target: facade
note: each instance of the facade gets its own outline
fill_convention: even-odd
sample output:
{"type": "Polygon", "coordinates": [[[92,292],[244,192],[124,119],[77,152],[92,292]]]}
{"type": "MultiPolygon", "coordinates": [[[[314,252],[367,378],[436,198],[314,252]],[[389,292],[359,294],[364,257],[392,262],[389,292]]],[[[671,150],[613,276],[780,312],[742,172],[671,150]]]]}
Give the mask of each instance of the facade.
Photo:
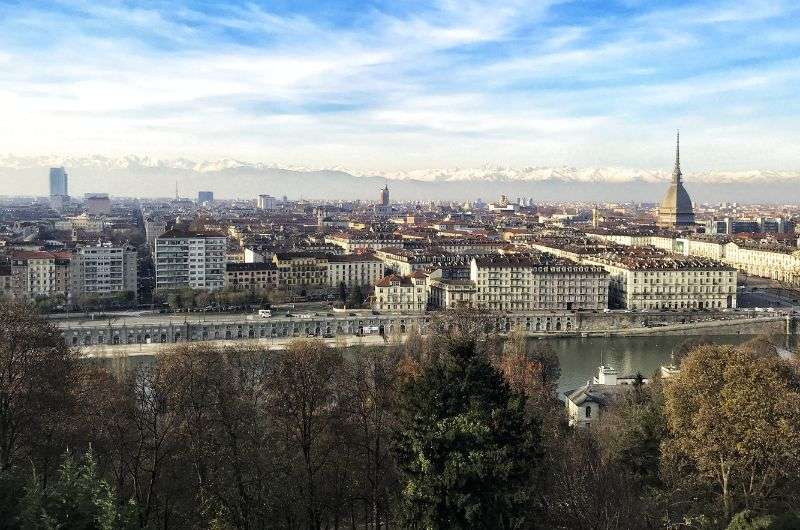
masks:
{"type": "Polygon", "coordinates": [[[328,258],[327,254],[308,252],[276,252],[273,256],[273,264],[278,268],[278,285],[291,288],[300,287],[323,287],[328,285],[327,277],[328,271],[328,258]]]}
{"type": "Polygon", "coordinates": [[[86,206],[86,210],[89,215],[111,215],[111,202],[108,194],[98,193],[94,193],[92,194],[86,194],[85,198],[86,206]]]}
{"type": "Polygon", "coordinates": [[[737,270],[714,260],[702,258],[688,258],[646,247],[605,253],[583,259],[585,263],[601,266],[607,270],[611,277],[610,290],[610,307],[640,310],[653,310],[666,309],[682,311],[697,309],[719,309],[736,307],[737,270]]]}
{"type": "Polygon", "coordinates": [[[426,278],[424,274],[418,272],[410,276],[391,275],[383,278],[375,284],[373,308],[379,311],[401,311],[420,312],[426,310],[428,297],[426,285],[426,278]]]}
{"type": "Polygon", "coordinates": [[[476,307],[492,311],[585,310],[600,310],[608,308],[609,275],[601,267],[581,265],[546,254],[530,254],[487,257],[473,259],[471,264],[470,279],[475,283],[476,289],[475,301],[476,307]]]}
{"type": "Polygon", "coordinates": [[[12,268],[10,264],[0,264],[0,300],[13,299],[14,296],[12,268]]]}
{"type": "Polygon", "coordinates": [[[60,167],[56,168],[50,168],[49,173],[49,181],[50,197],[66,197],[69,195],[68,190],[68,174],[64,167],[60,167]]]}
{"type": "Polygon", "coordinates": [[[154,262],[156,273],[156,290],[187,288],[216,290],[224,287],[225,275],[225,257],[227,238],[222,234],[214,232],[205,232],[173,229],[156,238],[154,262]]]}
{"type": "Polygon", "coordinates": [[[598,376],[579,388],[565,394],[565,402],[569,426],[586,428],[601,421],[603,413],[607,408],[623,398],[630,388],[629,384],[621,384],[617,379],[617,372],[610,367],[600,366],[598,372],[598,376]]]}
{"type": "Polygon", "coordinates": [[[258,196],[257,205],[258,209],[267,210],[271,210],[275,209],[277,201],[273,196],[263,194],[258,196]]]}
{"type": "Polygon", "coordinates": [[[399,236],[392,234],[360,233],[356,232],[331,234],[325,237],[325,242],[331,244],[338,246],[346,253],[353,253],[368,250],[378,250],[393,247],[401,247],[403,243],[403,239],[399,236]]]}
{"type": "Polygon", "coordinates": [[[273,289],[278,286],[278,280],[279,276],[278,269],[273,263],[260,262],[258,263],[230,263],[226,264],[225,280],[225,288],[236,290],[259,291],[263,291],[273,289]]]}
{"type": "Polygon", "coordinates": [[[97,245],[80,247],[73,253],[71,265],[71,289],[73,297],[84,295],[109,295],[129,292],[135,295],[137,291],[138,270],[137,261],[138,256],[135,248],[128,246],[97,245]]]}
{"type": "Polygon", "coordinates": [[[793,286],[800,286],[800,250],[762,248],[751,246],[745,246],[734,242],[730,242],[724,245],[724,261],[729,264],[751,275],[769,278],[793,286]]]}
{"type": "Polygon", "coordinates": [[[694,225],[694,214],[690,197],[683,184],[680,166],[679,135],[678,136],[675,165],[671,183],[664,198],[661,203],[658,214],[658,225],[664,227],[684,227],[694,225]]]}
{"type": "Polygon", "coordinates": [[[475,302],[477,290],[475,283],[470,280],[462,279],[442,278],[438,270],[439,275],[434,274],[429,277],[428,282],[428,289],[429,293],[428,298],[429,305],[433,308],[440,309],[471,308],[475,307],[475,302]]]}
{"type": "Polygon", "coordinates": [[[384,262],[371,255],[364,255],[352,254],[350,255],[328,256],[327,284],[332,287],[337,287],[343,283],[349,288],[355,286],[360,286],[373,285],[379,280],[384,277],[384,262]]]}
{"type": "Polygon", "coordinates": [[[63,296],[66,301],[70,295],[71,272],[71,254],[67,252],[21,251],[11,252],[12,297],[17,300],[29,300],[38,297],[63,296]]]}
{"type": "Polygon", "coordinates": [[[166,222],[148,217],[144,219],[146,241],[149,249],[153,251],[155,247],[155,242],[157,238],[166,232],[166,222]]]}

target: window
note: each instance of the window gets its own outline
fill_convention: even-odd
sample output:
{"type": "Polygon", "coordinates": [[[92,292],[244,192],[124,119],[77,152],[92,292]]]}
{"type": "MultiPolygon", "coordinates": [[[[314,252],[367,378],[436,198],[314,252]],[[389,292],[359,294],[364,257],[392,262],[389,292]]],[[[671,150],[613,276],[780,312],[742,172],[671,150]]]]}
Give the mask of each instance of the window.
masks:
{"type": "Polygon", "coordinates": [[[586,406],[585,409],[585,416],[587,419],[591,418],[591,415],[592,411],[591,406],[586,406]]]}

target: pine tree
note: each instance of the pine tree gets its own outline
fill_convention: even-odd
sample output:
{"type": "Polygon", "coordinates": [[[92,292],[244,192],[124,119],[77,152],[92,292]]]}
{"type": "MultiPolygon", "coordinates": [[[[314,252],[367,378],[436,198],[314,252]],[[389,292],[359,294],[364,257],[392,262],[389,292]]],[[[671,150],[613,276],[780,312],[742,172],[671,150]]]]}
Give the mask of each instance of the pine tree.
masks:
{"type": "Polygon", "coordinates": [[[445,529],[474,528],[519,528],[525,526],[532,471],[536,464],[539,428],[525,420],[525,397],[511,390],[504,378],[490,363],[486,356],[476,351],[476,341],[457,339],[448,342],[442,355],[425,367],[421,374],[407,383],[401,393],[400,427],[395,440],[395,455],[403,479],[402,506],[405,526],[415,528],[445,529]]]}

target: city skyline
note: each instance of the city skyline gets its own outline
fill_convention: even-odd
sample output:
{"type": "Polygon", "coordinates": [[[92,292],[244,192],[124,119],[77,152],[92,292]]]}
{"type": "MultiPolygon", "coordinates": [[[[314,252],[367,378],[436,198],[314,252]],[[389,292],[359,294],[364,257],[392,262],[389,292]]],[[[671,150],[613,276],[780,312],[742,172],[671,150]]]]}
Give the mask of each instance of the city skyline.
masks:
{"type": "Polygon", "coordinates": [[[351,172],[391,177],[444,168],[518,167],[639,168],[669,171],[667,151],[674,129],[682,128],[691,157],[684,163],[687,175],[699,172],[798,171],[800,130],[792,118],[798,106],[792,88],[798,79],[797,58],[800,40],[791,28],[799,7],[782,1],[637,3],[509,2],[499,7],[470,2],[376,3],[360,8],[343,2],[240,4],[161,2],[140,7],[72,0],[55,4],[37,2],[0,6],[0,107],[11,126],[0,132],[4,152],[21,156],[51,154],[66,157],[99,153],[113,158],[130,154],[154,158],[208,160],[230,158],[287,167],[343,168],[351,172]]]}

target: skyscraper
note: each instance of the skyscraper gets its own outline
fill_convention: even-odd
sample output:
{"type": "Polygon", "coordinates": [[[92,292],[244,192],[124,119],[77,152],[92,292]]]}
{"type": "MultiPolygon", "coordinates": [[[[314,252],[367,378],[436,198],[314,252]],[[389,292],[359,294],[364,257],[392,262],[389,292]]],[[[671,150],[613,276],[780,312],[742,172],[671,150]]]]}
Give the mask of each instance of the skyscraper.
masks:
{"type": "Polygon", "coordinates": [[[56,168],[50,168],[49,176],[50,190],[50,197],[64,197],[68,196],[68,175],[64,167],[60,167],[56,168]]]}
{"type": "Polygon", "coordinates": [[[659,209],[658,220],[658,225],[665,227],[686,227],[694,224],[694,216],[691,198],[684,187],[682,180],[682,173],[680,167],[680,156],[679,133],[678,131],[677,139],[675,164],[672,177],[672,181],[662,202],[659,209]]]}
{"type": "Polygon", "coordinates": [[[390,200],[390,194],[388,186],[388,182],[381,192],[381,205],[384,206],[389,206],[390,200]]]}
{"type": "Polygon", "coordinates": [[[214,195],[212,191],[198,191],[198,204],[210,203],[214,201],[214,195]]]}

